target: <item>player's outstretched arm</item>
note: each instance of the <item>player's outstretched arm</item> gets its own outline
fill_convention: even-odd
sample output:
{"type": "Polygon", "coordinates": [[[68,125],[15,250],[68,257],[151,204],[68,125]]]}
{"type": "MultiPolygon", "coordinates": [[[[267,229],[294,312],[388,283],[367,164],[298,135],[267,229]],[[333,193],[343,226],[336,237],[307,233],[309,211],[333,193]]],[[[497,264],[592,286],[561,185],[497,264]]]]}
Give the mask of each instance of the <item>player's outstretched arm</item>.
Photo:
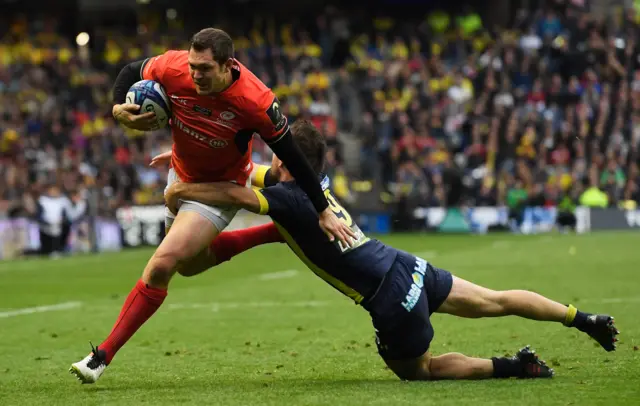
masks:
{"type": "Polygon", "coordinates": [[[172,213],[177,213],[178,200],[193,200],[208,205],[214,206],[223,205],[240,207],[252,212],[260,214],[267,214],[268,204],[262,195],[252,189],[244,187],[228,182],[202,183],[186,183],[178,182],[169,187],[165,195],[165,201],[167,206],[172,213]]]}

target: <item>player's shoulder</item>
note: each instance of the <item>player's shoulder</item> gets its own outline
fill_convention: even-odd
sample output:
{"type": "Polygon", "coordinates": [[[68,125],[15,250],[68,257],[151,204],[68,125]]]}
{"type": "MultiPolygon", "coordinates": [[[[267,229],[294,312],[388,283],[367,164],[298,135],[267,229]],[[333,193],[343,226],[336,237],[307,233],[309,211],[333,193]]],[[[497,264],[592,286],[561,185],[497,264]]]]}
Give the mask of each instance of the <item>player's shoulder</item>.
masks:
{"type": "Polygon", "coordinates": [[[262,189],[263,192],[267,191],[266,192],[280,200],[291,202],[298,200],[301,195],[306,195],[302,190],[296,183],[295,181],[290,181],[288,182],[279,182],[276,184],[262,189]]]}
{"type": "Polygon", "coordinates": [[[288,195],[296,192],[295,182],[279,182],[274,185],[268,186],[261,189],[264,191],[273,192],[279,194],[288,195]]]}
{"type": "MultiPolygon", "coordinates": [[[[311,200],[307,194],[297,182],[294,181],[290,182],[281,183],[286,186],[287,186],[290,193],[293,196],[300,202],[307,203],[311,204],[311,200]]],[[[327,192],[331,193],[331,182],[329,177],[324,174],[320,174],[319,179],[320,185],[323,192],[327,192]]]]}
{"type": "Polygon", "coordinates": [[[270,88],[269,88],[246,67],[236,60],[237,68],[240,72],[240,76],[234,90],[234,101],[239,109],[249,112],[263,112],[267,110],[274,101],[275,95],[270,88]]]}
{"type": "Polygon", "coordinates": [[[166,58],[174,60],[180,60],[187,61],[188,57],[188,51],[186,50],[168,50],[163,54],[166,58]]]}
{"type": "MultiPolygon", "coordinates": [[[[296,201],[300,206],[302,206],[313,209],[314,214],[316,211],[308,195],[296,181],[289,182],[279,183],[286,186],[292,199],[296,201]]],[[[320,185],[324,193],[331,193],[331,184],[330,179],[327,175],[321,174],[319,177],[320,185]]]]}
{"type": "Polygon", "coordinates": [[[146,72],[155,71],[158,78],[168,93],[172,93],[179,92],[192,87],[191,81],[189,76],[188,61],[188,51],[184,50],[169,50],[163,54],[149,58],[142,69],[146,72]]]}
{"type": "Polygon", "coordinates": [[[148,58],[145,63],[145,68],[150,67],[155,64],[162,65],[166,69],[178,69],[182,70],[188,66],[188,51],[184,50],[169,50],[165,52],[165,53],[148,58]]]}

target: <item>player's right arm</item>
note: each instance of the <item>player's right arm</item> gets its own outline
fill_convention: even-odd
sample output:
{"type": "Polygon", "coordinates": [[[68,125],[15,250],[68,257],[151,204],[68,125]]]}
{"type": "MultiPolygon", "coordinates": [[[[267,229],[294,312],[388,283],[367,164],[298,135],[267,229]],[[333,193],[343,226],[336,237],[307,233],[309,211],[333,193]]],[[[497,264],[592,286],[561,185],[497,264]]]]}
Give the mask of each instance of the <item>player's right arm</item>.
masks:
{"type": "MultiPolygon", "coordinates": [[[[263,188],[276,185],[278,182],[271,172],[270,166],[254,163],[252,171],[250,175],[251,185],[260,189],[263,188]]],[[[171,161],[172,155],[172,150],[168,150],[153,157],[149,165],[155,168],[161,168],[165,166],[168,166],[171,161]]]]}
{"type": "Polygon", "coordinates": [[[142,114],[138,114],[140,106],[134,104],[126,103],[126,95],[131,86],[137,82],[144,79],[153,80],[162,84],[164,72],[169,63],[175,55],[175,51],[169,51],[164,54],[143,60],[132,62],[123,67],[119,73],[114,84],[113,91],[113,99],[114,105],[112,111],[113,116],[122,124],[129,128],[147,132],[156,126],[155,113],[151,112],[142,114]]]}
{"type": "Polygon", "coordinates": [[[282,186],[274,186],[259,190],[240,186],[230,182],[198,183],[187,183],[177,182],[168,188],[165,194],[165,202],[171,213],[176,213],[178,202],[182,200],[190,200],[213,206],[235,206],[262,215],[276,215],[289,213],[287,209],[290,198],[282,186]]]}
{"type": "Polygon", "coordinates": [[[250,176],[251,180],[251,185],[259,188],[263,188],[277,184],[277,179],[271,174],[271,170],[270,166],[257,164],[255,162],[250,176]]]}

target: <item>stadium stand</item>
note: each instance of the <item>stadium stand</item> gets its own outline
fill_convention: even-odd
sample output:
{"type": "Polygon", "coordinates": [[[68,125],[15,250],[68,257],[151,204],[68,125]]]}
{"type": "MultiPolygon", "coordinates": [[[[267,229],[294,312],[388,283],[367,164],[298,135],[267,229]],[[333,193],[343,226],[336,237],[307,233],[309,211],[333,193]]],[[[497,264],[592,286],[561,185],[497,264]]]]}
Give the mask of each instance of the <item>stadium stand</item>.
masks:
{"type": "MultiPolygon", "coordinates": [[[[305,115],[324,131],[329,144],[328,159],[339,197],[351,205],[363,204],[357,192],[374,190],[374,200],[386,203],[403,200],[410,206],[445,206],[450,189],[447,172],[459,172],[464,186],[460,203],[470,205],[507,205],[515,210],[524,204],[559,205],[569,210],[577,204],[611,206],[636,204],[640,199],[640,178],[638,167],[640,136],[640,46],[637,42],[639,18],[634,9],[617,8],[609,19],[588,11],[580,1],[524,2],[504,28],[486,25],[477,10],[466,8],[456,14],[439,10],[406,21],[389,17],[364,18],[360,13],[329,7],[306,23],[258,16],[231,30],[236,42],[238,59],[247,64],[283,100],[284,111],[292,120],[305,115]]],[[[90,47],[75,45],[75,38],[61,34],[64,23],[61,19],[12,16],[0,44],[0,214],[13,215],[30,209],[32,200],[49,185],[58,184],[68,195],[81,196],[88,187],[99,191],[99,214],[110,215],[121,205],[161,203],[165,172],[147,167],[151,157],[171,146],[167,130],[144,135],[119,128],[110,116],[110,87],[120,67],[128,61],[186,46],[190,27],[170,12],[144,15],[133,35],[110,27],[97,27],[90,47]]],[[[268,149],[258,142],[253,157],[260,162],[269,159],[268,149]]]]}

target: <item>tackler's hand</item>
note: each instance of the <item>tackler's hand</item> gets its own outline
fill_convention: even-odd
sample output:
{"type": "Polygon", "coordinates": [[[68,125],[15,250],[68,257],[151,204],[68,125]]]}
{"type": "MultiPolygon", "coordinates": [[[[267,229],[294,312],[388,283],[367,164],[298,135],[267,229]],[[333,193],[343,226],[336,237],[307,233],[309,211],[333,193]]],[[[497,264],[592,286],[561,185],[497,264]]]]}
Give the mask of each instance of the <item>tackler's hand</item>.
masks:
{"type": "Polygon", "coordinates": [[[346,247],[351,247],[351,241],[356,239],[356,235],[353,230],[344,223],[345,222],[340,221],[333,211],[329,208],[327,208],[319,215],[319,225],[320,227],[328,237],[330,241],[334,241],[336,237],[346,247]]]}
{"type": "Polygon", "coordinates": [[[170,164],[172,156],[172,150],[169,150],[153,157],[149,165],[154,168],[159,168],[163,166],[167,166],[170,164]]]}
{"type": "Polygon", "coordinates": [[[181,195],[182,189],[184,186],[183,182],[177,181],[167,188],[164,196],[165,200],[165,204],[172,214],[177,215],[178,211],[178,207],[181,195]]]}

